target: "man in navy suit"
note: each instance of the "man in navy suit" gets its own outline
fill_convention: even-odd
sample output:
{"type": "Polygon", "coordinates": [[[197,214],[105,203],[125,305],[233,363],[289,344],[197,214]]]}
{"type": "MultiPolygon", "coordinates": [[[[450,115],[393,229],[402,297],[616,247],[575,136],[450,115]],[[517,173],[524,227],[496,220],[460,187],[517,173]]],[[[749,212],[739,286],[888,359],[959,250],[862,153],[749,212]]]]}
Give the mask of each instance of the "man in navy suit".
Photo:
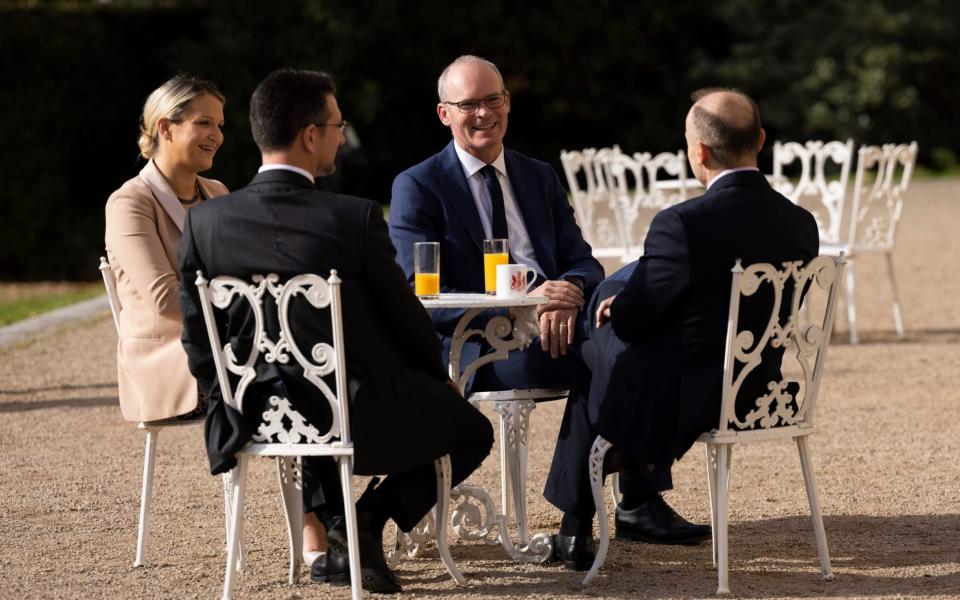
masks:
{"type": "MultiPolygon", "coordinates": [[[[474,391],[517,389],[538,387],[565,388],[570,384],[571,360],[567,350],[577,341],[576,324],[585,300],[604,275],[575,222],[565,189],[550,165],[504,148],[503,142],[510,110],[510,97],[497,66],[483,59],[470,55],[459,57],[445,69],[438,80],[438,117],[451,131],[454,139],[439,153],[399,174],[393,184],[389,229],[399,263],[412,283],[414,275],[413,243],[423,241],[440,242],[441,292],[484,292],[483,239],[509,238],[511,261],[532,267],[537,273],[537,288],[530,293],[546,296],[550,302],[539,308],[540,336],[525,352],[513,352],[508,359],[479,368],[470,388],[474,391]]],[[[432,316],[447,353],[452,332],[464,310],[435,310],[432,316]]],[[[479,342],[467,342],[461,359],[467,364],[486,350],[479,342]]],[[[473,323],[478,326],[493,315],[492,311],[473,323]]]]}
{"type": "MultiPolygon", "coordinates": [[[[813,259],[818,251],[818,234],[814,217],[770,188],[755,162],[765,137],[754,101],[736,90],[705,90],[694,95],[695,102],[686,119],[687,155],[695,176],[708,189],[704,195],[659,212],[648,229],[643,256],[601,284],[590,305],[597,323],[581,346],[574,384],[566,408],[544,496],[565,513],[554,546],[568,568],[586,571],[593,561],[592,519],[595,512],[586,464],[592,443],[599,433],[614,445],[604,471],[620,471],[623,499],[616,512],[616,538],[641,541],[653,530],[671,528],[691,543],[710,536],[710,527],[687,524],[663,502],[659,494],[634,489],[631,480],[653,467],[668,481],[671,462],[683,455],[701,433],[718,425],[722,374],[732,267],[738,257],[745,264],[813,259]]],[[[765,382],[780,379],[779,368],[767,367],[752,374],[741,390],[740,398],[755,398],[765,392],[765,382]]],[[[741,306],[741,325],[757,333],[767,324],[759,323],[748,301],[741,306]]]]}

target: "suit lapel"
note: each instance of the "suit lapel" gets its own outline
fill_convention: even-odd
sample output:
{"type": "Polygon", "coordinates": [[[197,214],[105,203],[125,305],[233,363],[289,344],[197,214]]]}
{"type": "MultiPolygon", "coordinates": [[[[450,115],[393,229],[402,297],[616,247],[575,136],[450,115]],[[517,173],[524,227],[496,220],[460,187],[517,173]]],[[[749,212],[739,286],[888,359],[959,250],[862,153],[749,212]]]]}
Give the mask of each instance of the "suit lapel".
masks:
{"type": "Polygon", "coordinates": [[[439,171],[437,175],[438,184],[441,190],[441,198],[447,201],[452,207],[454,212],[463,223],[471,238],[478,248],[482,250],[482,241],[485,235],[473,196],[468,184],[461,164],[451,141],[441,154],[439,171]]]}
{"type": "Polygon", "coordinates": [[[151,159],[139,173],[139,177],[148,185],[157,201],[179,230],[183,231],[186,215],[186,211],[177,198],[171,187],[151,159]]]}
{"type": "Polygon", "coordinates": [[[516,153],[506,149],[505,158],[507,172],[514,199],[522,218],[538,263],[549,279],[557,273],[556,256],[551,215],[545,213],[543,208],[547,205],[543,190],[539,188],[535,174],[516,153]]]}

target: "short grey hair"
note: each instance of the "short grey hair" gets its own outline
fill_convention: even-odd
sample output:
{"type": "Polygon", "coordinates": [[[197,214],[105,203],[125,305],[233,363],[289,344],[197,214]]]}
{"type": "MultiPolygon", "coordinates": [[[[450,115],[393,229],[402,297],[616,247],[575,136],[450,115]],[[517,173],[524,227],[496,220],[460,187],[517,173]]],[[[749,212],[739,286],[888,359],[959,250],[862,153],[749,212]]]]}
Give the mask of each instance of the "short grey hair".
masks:
{"type": "Polygon", "coordinates": [[[722,166],[736,165],[738,160],[755,153],[761,134],[761,122],[758,108],[753,99],[743,92],[734,88],[707,88],[695,91],[691,98],[695,103],[692,111],[692,121],[697,134],[722,166]],[[703,97],[718,92],[725,92],[734,94],[745,100],[749,105],[751,114],[748,121],[745,125],[735,122],[727,115],[716,114],[696,105],[703,97]]]}
{"type": "Polygon", "coordinates": [[[438,78],[437,86],[437,90],[439,101],[442,102],[448,101],[445,95],[445,86],[448,75],[451,69],[457,66],[468,64],[478,63],[488,66],[495,72],[499,79],[501,84],[501,89],[505,89],[503,77],[496,65],[490,61],[474,55],[462,55],[457,58],[446,67],[438,78]]]}

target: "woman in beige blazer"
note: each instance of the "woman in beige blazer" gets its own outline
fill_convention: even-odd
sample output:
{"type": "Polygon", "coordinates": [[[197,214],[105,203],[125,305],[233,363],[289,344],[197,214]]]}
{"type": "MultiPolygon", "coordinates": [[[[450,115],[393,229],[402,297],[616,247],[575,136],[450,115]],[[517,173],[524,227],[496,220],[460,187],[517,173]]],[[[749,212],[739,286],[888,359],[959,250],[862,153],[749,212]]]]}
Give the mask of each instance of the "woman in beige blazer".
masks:
{"type": "Polygon", "coordinates": [[[118,381],[121,410],[125,419],[136,422],[201,415],[206,407],[198,406],[198,387],[187,366],[187,358],[180,341],[182,328],[180,310],[177,253],[187,210],[207,198],[225,194],[229,191],[218,181],[202,178],[197,174],[212,168],[214,154],[222,143],[224,97],[211,82],[178,75],[148,96],[141,119],[139,147],[147,163],[137,176],[124,183],[107,201],[105,239],[108,259],[116,279],[119,302],[118,381]]]}

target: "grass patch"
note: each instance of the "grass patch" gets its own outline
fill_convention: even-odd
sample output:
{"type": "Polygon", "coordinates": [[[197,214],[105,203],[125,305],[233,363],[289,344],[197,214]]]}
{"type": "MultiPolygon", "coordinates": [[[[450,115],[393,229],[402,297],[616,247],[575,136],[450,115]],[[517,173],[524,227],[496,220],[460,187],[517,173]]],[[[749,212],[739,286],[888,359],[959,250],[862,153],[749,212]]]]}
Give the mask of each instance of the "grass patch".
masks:
{"type": "Polygon", "coordinates": [[[15,294],[0,294],[0,297],[7,296],[0,301],[0,327],[84,300],[95,297],[103,293],[103,285],[96,283],[81,283],[64,286],[58,286],[54,289],[49,289],[44,286],[38,286],[36,290],[20,289],[15,294]]]}

